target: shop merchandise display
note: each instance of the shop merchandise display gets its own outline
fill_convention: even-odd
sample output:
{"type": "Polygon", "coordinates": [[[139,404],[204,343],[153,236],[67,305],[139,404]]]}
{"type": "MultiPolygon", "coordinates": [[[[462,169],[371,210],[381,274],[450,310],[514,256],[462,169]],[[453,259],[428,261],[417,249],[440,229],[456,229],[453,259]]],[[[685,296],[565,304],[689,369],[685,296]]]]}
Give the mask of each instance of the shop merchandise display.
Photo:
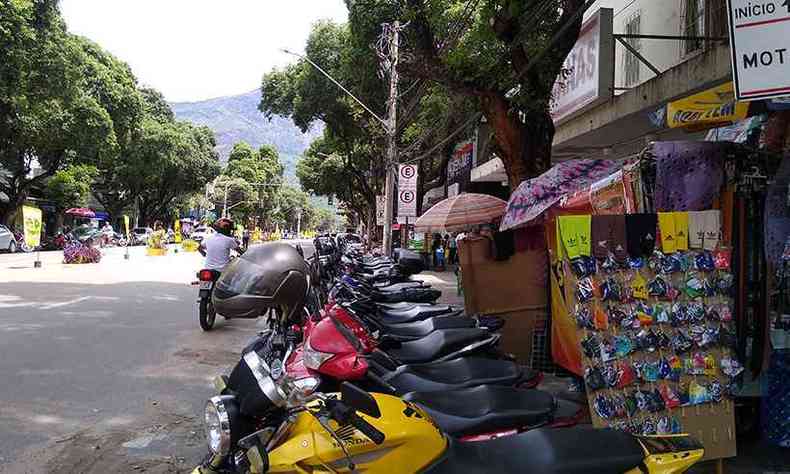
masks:
{"type": "Polygon", "coordinates": [[[733,296],[734,280],[731,268],[731,250],[720,245],[718,210],[697,213],[679,212],[617,216],[570,216],[557,218],[558,246],[564,252],[567,290],[574,293],[575,307],[572,311],[583,356],[582,362],[592,417],[595,426],[609,426],[644,435],[689,432],[696,435],[705,428],[713,431],[712,438],[730,444],[734,450],[733,406],[731,399],[736,392],[743,368],[735,356],[736,339],[733,318],[733,296]],[[690,228],[696,232],[690,240],[690,228]]]}

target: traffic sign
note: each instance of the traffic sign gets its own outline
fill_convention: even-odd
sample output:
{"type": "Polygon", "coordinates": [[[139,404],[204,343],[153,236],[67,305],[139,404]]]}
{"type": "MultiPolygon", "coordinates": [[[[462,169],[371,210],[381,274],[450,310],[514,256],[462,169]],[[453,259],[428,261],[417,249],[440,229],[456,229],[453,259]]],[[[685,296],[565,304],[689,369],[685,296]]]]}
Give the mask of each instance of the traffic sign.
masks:
{"type": "Polygon", "coordinates": [[[785,45],[790,34],[790,0],[781,0],[758,2],[751,0],[728,0],[729,26],[732,64],[736,99],[743,101],[763,99],[790,95],[790,49],[785,45]]]}
{"type": "Polygon", "coordinates": [[[385,221],[385,200],[383,195],[376,195],[376,225],[383,226],[385,221]]]}
{"type": "Polygon", "coordinates": [[[398,216],[405,217],[416,217],[416,190],[408,189],[400,189],[398,195],[398,216]]]}
{"type": "Polygon", "coordinates": [[[416,189],[417,183],[418,171],[416,165],[399,165],[399,179],[398,184],[401,189],[407,188],[416,189]]]}

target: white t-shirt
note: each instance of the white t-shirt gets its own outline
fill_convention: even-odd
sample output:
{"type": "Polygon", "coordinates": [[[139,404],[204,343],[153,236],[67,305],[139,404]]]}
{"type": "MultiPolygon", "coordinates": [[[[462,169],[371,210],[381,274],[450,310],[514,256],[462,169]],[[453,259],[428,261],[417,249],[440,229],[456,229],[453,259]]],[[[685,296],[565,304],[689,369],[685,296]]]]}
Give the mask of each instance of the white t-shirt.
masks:
{"type": "Polygon", "coordinates": [[[204,243],[206,250],[205,268],[219,271],[223,271],[225,267],[230,261],[230,254],[231,250],[238,249],[238,244],[234,238],[218,233],[216,233],[205,238],[204,243]]]}

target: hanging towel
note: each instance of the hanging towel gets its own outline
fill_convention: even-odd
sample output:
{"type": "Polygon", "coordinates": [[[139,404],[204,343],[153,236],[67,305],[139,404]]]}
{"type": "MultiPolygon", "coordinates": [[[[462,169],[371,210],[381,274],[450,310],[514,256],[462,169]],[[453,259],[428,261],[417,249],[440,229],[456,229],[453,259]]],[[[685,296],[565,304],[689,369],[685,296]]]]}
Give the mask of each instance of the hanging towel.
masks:
{"type": "Polygon", "coordinates": [[[689,248],[689,217],[688,212],[673,212],[675,232],[675,243],[677,251],[687,251],[689,248]]]}
{"type": "Polygon", "coordinates": [[[618,261],[623,261],[627,258],[626,243],[626,236],[625,215],[596,215],[592,217],[591,233],[592,231],[592,249],[593,255],[597,258],[602,259],[607,257],[609,253],[612,253],[618,261]]]}
{"type": "Polygon", "coordinates": [[[655,248],[657,224],[657,214],[631,214],[626,216],[626,226],[627,246],[628,254],[633,257],[649,256],[655,248]]]}
{"type": "Polygon", "coordinates": [[[659,227],[662,251],[666,254],[673,253],[677,250],[676,241],[676,233],[674,213],[670,212],[658,212],[658,225],[659,227]]]}
{"type": "Polygon", "coordinates": [[[705,233],[703,244],[704,249],[709,250],[714,250],[718,245],[721,238],[721,229],[720,210],[709,210],[707,211],[703,211],[705,215],[704,219],[705,219],[704,229],[705,233]]]}
{"type": "Polygon", "coordinates": [[[689,247],[693,249],[702,249],[705,235],[705,218],[706,214],[705,211],[692,211],[688,213],[689,237],[689,247]]]}
{"type": "Polygon", "coordinates": [[[558,219],[562,242],[569,260],[580,256],[591,256],[591,215],[581,215],[579,216],[560,216],[558,219]]]}

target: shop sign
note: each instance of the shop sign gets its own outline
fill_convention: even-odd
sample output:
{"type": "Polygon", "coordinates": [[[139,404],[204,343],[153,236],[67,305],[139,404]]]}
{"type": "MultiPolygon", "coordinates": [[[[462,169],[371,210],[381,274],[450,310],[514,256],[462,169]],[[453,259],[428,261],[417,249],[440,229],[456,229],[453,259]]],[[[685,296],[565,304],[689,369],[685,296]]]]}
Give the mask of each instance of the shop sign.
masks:
{"type": "Polygon", "coordinates": [[[475,143],[472,141],[463,141],[456,145],[447,166],[447,182],[448,188],[453,185],[457,185],[461,193],[466,191],[471,180],[471,172],[474,161],[475,149],[475,143]]]}
{"type": "Polygon", "coordinates": [[[609,8],[602,8],[583,24],[577,41],[563,64],[564,77],[558,77],[553,87],[551,113],[554,122],[559,123],[612,97],[614,77],[613,11],[609,8]]]}
{"type": "Polygon", "coordinates": [[[407,164],[408,165],[399,165],[398,176],[398,217],[417,217],[417,189],[418,170],[416,166],[407,164]]]}
{"type": "Polygon", "coordinates": [[[671,102],[667,106],[666,116],[667,124],[670,128],[691,128],[704,129],[731,123],[744,119],[748,112],[749,102],[736,102],[734,94],[732,81],[687,97],[671,102]]]}
{"type": "Polygon", "coordinates": [[[385,200],[383,195],[376,195],[376,226],[383,226],[385,221],[385,200]]]}
{"type": "Polygon", "coordinates": [[[790,50],[787,46],[787,39],[790,35],[790,1],[785,0],[765,1],[743,0],[728,0],[729,26],[732,65],[736,99],[744,101],[771,98],[790,94],[790,50]]]}

